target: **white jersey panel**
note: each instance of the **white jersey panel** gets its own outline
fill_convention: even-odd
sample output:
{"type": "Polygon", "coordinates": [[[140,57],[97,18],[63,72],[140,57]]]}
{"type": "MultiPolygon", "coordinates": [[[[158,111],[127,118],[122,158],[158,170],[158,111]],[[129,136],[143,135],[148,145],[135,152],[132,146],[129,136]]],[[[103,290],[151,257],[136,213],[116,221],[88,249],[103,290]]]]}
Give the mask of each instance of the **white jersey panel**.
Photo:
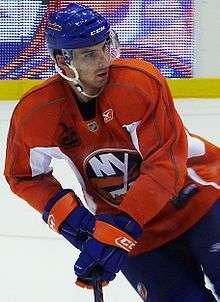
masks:
{"type": "Polygon", "coordinates": [[[137,134],[137,128],[138,126],[141,122],[141,120],[134,122],[130,124],[124,125],[122,126],[127,130],[131,137],[132,142],[137,151],[139,152],[141,156],[139,144],[137,134]]]}
{"type": "Polygon", "coordinates": [[[199,156],[200,156],[204,155],[206,151],[205,150],[205,145],[203,141],[196,137],[190,136],[190,134],[186,131],[187,138],[188,142],[188,158],[199,156]]]}
{"type": "Polygon", "coordinates": [[[51,161],[53,158],[58,159],[64,159],[67,163],[73,172],[82,188],[85,200],[89,208],[92,212],[95,212],[96,208],[96,206],[94,202],[92,197],[86,192],[86,187],[83,179],[79,171],[71,159],[61,151],[59,147],[35,147],[30,150],[30,165],[32,172],[32,177],[42,174],[45,174],[50,172],[53,170],[50,166],[51,161]]]}

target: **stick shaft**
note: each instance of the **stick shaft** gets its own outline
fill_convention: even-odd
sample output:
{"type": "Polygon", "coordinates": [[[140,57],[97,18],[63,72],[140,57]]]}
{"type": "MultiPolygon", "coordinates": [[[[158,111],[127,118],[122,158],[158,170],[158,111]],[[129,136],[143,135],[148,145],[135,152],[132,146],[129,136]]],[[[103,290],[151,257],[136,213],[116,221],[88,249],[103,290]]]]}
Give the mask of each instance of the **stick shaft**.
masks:
{"type": "Polygon", "coordinates": [[[94,301],[97,302],[104,302],[103,293],[102,286],[102,282],[97,280],[96,279],[94,286],[93,285],[94,297],[94,301]]]}

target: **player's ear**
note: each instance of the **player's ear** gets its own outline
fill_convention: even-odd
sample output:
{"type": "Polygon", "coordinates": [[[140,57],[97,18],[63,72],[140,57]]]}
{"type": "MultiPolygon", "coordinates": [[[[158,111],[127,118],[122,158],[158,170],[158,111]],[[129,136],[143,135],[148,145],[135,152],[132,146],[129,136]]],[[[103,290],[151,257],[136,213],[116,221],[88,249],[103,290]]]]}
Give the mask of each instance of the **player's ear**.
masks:
{"type": "Polygon", "coordinates": [[[54,54],[54,57],[56,61],[56,63],[58,67],[66,76],[71,78],[74,77],[75,77],[75,75],[74,71],[70,67],[69,63],[67,63],[67,61],[62,53],[63,52],[56,52],[58,53],[54,54]]]}
{"type": "Polygon", "coordinates": [[[58,54],[57,53],[55,57],[56,61],[56,62],[59,68],[60,67],[63,71],[65,66],[66,66],[65,61],[63,55],[58,54]]]}

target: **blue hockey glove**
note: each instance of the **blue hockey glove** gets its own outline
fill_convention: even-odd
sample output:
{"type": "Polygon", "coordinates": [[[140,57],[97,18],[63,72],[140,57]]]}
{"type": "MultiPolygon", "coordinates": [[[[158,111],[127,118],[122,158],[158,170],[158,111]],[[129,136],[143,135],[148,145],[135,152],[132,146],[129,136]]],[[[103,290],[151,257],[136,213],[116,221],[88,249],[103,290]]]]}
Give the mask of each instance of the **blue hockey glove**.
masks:
{"type": "Polygon", "coordinates": [[[66,190],[61,191],[57,194],[51,199],[50,199],[45,208],[43,215],[43,220],[48,224],[50,228],[59,233],[63,235],[72,245],[81,250],[83,244],[93,232],[95,224],[95,216],[91,213],[84,207],[79,199],[72,190],[66,190]]]}
{"type": "Polygon", "coordinates": [[[131,217],[126,214],[122,214],[113,216],[103,214],[98,216],[97,217],[93,237],[88,238],[82,245],[82,250],[77,261],[76,262],[74,268],[76,274],[81,282],[86,279],[88,285],[88,280],[89,278],[92,286],[93,282],[92,278],[90,278],[95,270],[99,269],[99,277],[101,281],[110,281],[114,279],[116,275],[120,270],[129,253],[137,243],[136,240],[140,238],[142,231],[141,227],[131,217]]]}

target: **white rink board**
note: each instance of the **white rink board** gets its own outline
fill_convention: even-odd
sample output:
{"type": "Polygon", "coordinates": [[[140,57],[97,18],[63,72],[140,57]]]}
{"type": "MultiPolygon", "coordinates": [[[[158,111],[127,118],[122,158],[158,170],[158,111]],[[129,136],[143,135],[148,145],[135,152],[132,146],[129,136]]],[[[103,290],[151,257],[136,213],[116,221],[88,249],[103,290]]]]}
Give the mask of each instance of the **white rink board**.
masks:
{"type": "MultiPolygon", "coordinates": [[[[23,201],[11,193],[2,175],[4,166],[6,136],[9,124],[10,115],[17,102],[0,102],[0,157],[1,161],[0,166],[1,171],[0,176],[1,185],[0,190],[1,199],[0,206],[0,282],[1,286],[0,295],[1,301],[8,302],[58,302],[62,301],[69,302],[93,302],[93,292],[81,289],[74,285],[74,279],[73,266],[78,254],[78,252],[66,241],[48,229],[38,213],[32,209],[23,201]]],[[[192,132],[202,135],[220,146],[219,126],[220,122],[220,100],[177,100],[176,106],[182,117],[187,128],[192,132]]],[[[130,302],[141,302],[140,298],[130,286],[120,272],[117,277],[109,286],[104,289],[105,302],[119,302],[123,301],[130,302]]],[[[62,161],[54,162],[54,173],[59,179],[64,187],[75,187],[79,195],[81,195],[80,188],[67,165],[62,161]],[[62,169],[64,164],[67,169],[62,169]]]]}

